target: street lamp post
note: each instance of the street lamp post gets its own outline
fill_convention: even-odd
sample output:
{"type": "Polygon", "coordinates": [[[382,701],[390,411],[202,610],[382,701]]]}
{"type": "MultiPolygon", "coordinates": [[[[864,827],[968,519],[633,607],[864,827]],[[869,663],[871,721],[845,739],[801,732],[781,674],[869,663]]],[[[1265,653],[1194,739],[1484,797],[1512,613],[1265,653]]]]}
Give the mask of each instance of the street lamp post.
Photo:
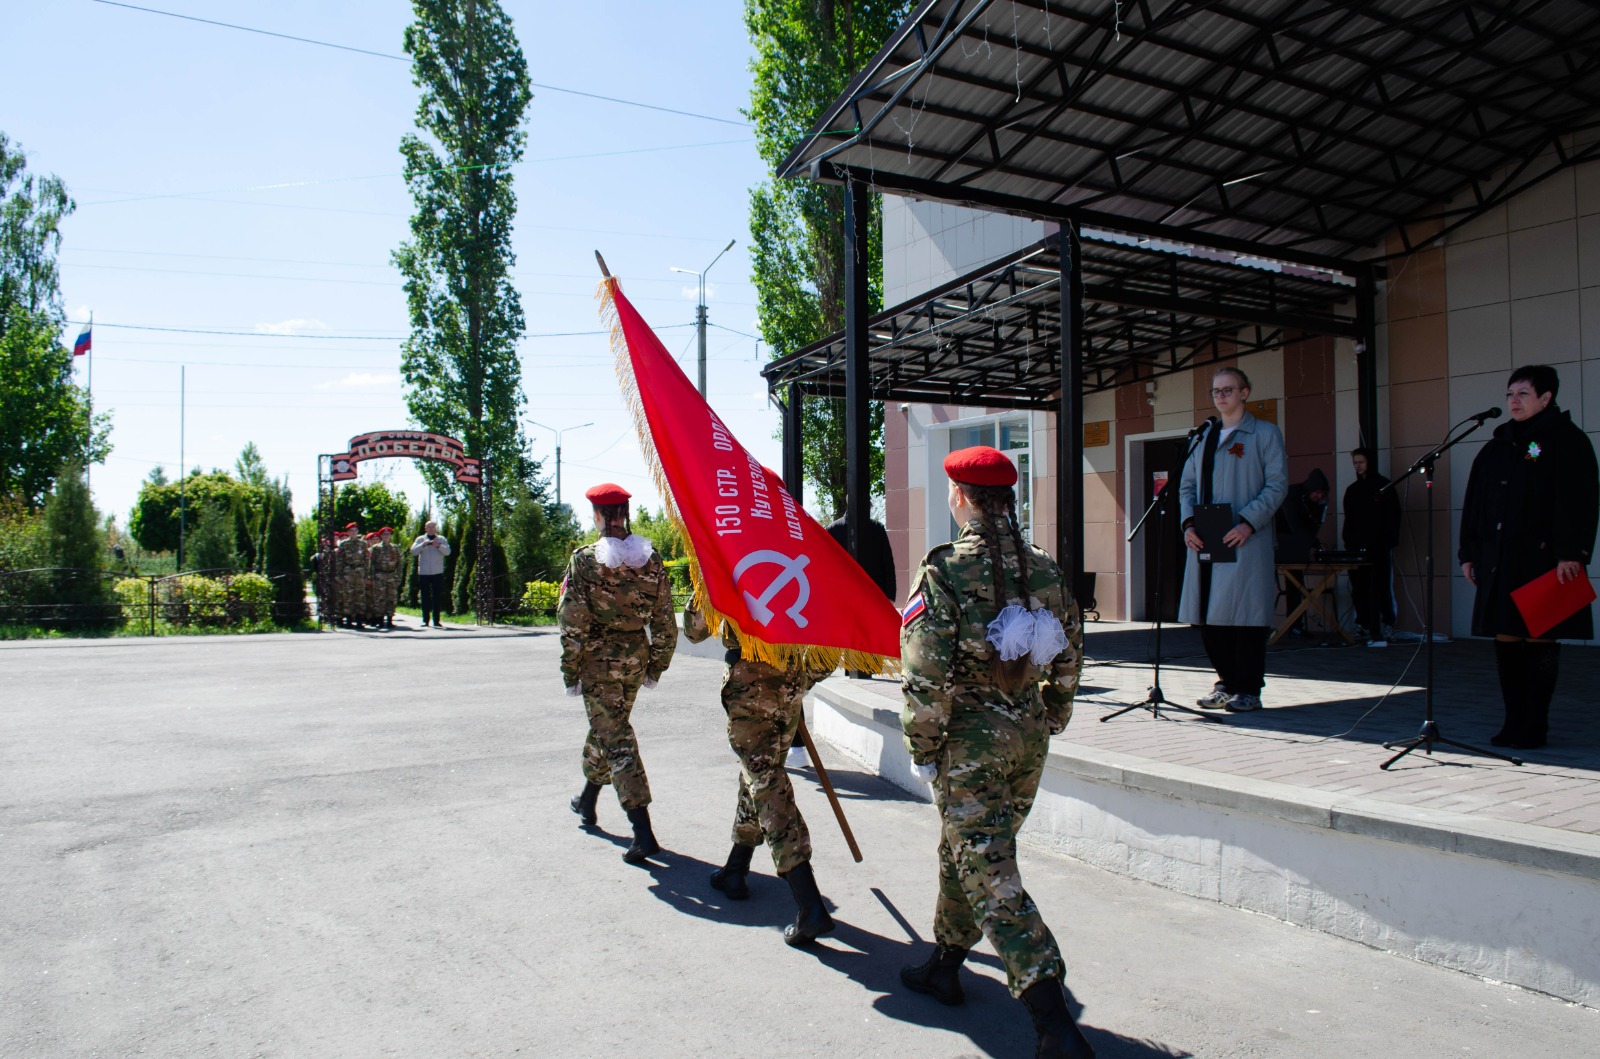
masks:
{"type": "Polygon", "coordinates": [[[699,284],[699,294],[697,310],[698,350],[698,386],[700,395],[705,398],[707,394],[707,325],[708,315],[705,290],[705,276],[721,257],[735,245],[736,240],[731,240],[704,269],[698,272],[673,266],[670,271],[698,276],[699,284]]]}
{"type": "Polygon", "coordinates": [[[592,422],[564,428],[557,429],[530,419],[528,424],[552,431],[556,438],[555,450],[556,468],[555,476],[556,502],[558,507],[562,506],[561,487],[561,453],[562,449],[561,436],[565,431],[574,430],[592,426],[592,422]]]}

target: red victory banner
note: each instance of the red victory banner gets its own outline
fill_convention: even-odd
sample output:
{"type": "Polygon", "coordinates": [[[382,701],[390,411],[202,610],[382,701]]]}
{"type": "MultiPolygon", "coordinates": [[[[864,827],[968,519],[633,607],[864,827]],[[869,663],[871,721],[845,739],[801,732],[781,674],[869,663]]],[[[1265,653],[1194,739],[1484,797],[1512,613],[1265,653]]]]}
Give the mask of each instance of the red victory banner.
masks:
{"type": "Polygon", "coordinates": [[[466,455],[465,446],[457,439],[431,432],[412,430],[391,430],[371,432],[353,437],[346,452],[334,456],[331,478],[334,482],[357,478],[356,465],[368,459],[402,457],[446,462],[453,467],[455,480],[468,484],[477,484],[481,478],[481,461],[466,455]]]}
{"type": "Polygon", "coordinates": [[[607,276],[599,291],[602,319],[608,323],[620,386],[635,420],[642,450],[671,516],[685,538],[696,597],[714,634],[731,625],[746,657],[782,667],[799,658],[809,670],[847,668],[878,673],[899,656],[899,614],[857,563],[787,492],[779,475],[764,467],[737,441],[621,291],[617,279],[607,276]]]}

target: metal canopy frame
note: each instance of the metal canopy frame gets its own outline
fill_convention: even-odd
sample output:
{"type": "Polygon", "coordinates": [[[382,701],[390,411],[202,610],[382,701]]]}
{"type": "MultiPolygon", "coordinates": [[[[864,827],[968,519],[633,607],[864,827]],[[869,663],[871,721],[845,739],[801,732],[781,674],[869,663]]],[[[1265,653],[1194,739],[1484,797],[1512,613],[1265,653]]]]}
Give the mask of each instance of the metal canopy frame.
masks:
{"type": "MultiPolygon", "coordinates": [[[[1253,259],[1243,262],[1231,254],[1157,243],[1124,233],[1086,229],[1080,232],[1082,391],[1095,392],[1278,346],[1304,334],[1362,337],[1356,306],[1365,268],[1337,272],[1253,259]]],[[[872,400],[1056,410],[1061,389],[1063,234],[1059,232],[870,319],[866,383],[872,400]]],[[[846,333],[837,334],[771,363],[762,370],[771,392],[845,397],[846,333]]]]}
{"type": "Polygon", "coordinates": [[[778,175],[836,182],[861,180],[875,189],[1239,250],[1269,246],[1274,257],[1339,267],[1341,258],[1374,256],[1379,238],[1398,230],[1405,252],[1437,239],[1563,168],[1600,157],[1600,6],[1580,0],[1123,0],[924,0],[778,169],[778,175]]]}

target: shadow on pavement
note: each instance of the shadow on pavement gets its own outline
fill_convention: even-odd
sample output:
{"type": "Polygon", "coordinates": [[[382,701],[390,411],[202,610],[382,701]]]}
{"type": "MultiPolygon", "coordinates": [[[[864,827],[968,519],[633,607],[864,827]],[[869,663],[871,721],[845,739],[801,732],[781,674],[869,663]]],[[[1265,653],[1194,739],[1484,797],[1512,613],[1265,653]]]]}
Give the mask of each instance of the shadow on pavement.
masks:
{"type": "MultiPolygon", "coordinates": [[[[980,1053],[992,1056],[1031,1055],[1035,1045],[1034,1031],[1026,1008],[1011,996],[1003,981],[988,975],[962,974],[967,1001],[958,1007],[946,1007],[930,997],[907,991],[899,979],[900,968],[920,963],[927,955],[927,943],[889,939],[838,919],[836,930],[806,949],[819,961],[878,996],[872,1003],[877,1012],[896,1021],[965,1035],[980,1053]]],[[[1101,1059],[1173,1059],[1190,1053],[1155,1043],[1127,1038],[1085,1023],[1082,1028],[1101,1059]]],[[[968,961],[1000,971],[1000,960],[988,952],[973,952],[968,961]]],[[[1069,992],[1069,1004],[1076,1018],[1083,1019],[1083,1007],[1069,992]]]]}

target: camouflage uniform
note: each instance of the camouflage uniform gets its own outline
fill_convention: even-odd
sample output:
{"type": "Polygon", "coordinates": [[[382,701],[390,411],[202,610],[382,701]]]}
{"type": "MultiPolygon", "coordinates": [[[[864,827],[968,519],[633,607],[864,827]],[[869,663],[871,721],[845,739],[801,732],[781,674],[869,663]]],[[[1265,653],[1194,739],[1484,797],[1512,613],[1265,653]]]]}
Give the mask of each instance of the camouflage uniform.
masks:
{"type": "MultiPolygon", "coordinates": [[[[727,716],[728,742],[742,764],[731,840],[736,846],[757,847],[766,839],[777,872],[783,874],[812,858],[808,828],[796,804],[793,787],[784,765],[803,713],[803,697],[818,679],[799,668],[781,670],[763,662],[741,658],[737,639],[730,630],[723,635],[727,665],[720,696],[727,716]]],[[[693,598],[684,611],[684,633],[691,642],[700,643],[708,637],[710,628],[693,598]]]]}
{"type": "Polygon", "coordinates": [[[1029,594],[1061,620],[1070,643],[1045,670],[1031,668],[1027,688],[1013,699],[997,688],[989,670],[994,653],[985,630],[1007,601],[996,597],[991,553],[983,535],[998,526],[1006,595],[1016,595],[1019,574],[1015,546],[1004,523],[982,518],[967,523],[957,540],[928,552],[916,577],[901,638],[905,741],[915,764],[939,766],[933,792],[942,817],[934,939],[942,946],[966,950],[985,933],[1004,964],[1013,997],[1043,979],[1065,977],[1058,946],[1021,882],[1016,856],[1016,837],[1026,819],[1039,786],[1050,736],[1063,731],[1070,717],[1082,660],[1082,634],[1078,609],[1053,558],[1030,545],[1029,594]]]}
{"type": "Polygon", "coordinates": [[[371,549],[370,562],[370,577],[372,601],[372,612],[375,621],[392,620],[397,601],[402,559],[399,549],[391,542],[381,540],[371,549]]]}
{"type": "Polygon", "coordinates": [[[366,544],[359,536],[352,534],[343,539],[336,547],[335,575],[336,579],[335,601],[339,619],[354,622],[364,622],[367,608],[368,586],[368,556],[366,544]]]}
{"type": "Polygon", "coordinates": [[[623,810],[647,807],[652,798],[629,715],[642,682],[658,680],[669,665],[678,642],[669,575],[657,552],[642,567],[608,567],[597,558],[593,543],[574,552],[563,580],[557,616],[562,644],[561,676],[567,688],[581,682],[590,730],[582,753],[585,780],[596,785],[614,784],[623,810]]]}

